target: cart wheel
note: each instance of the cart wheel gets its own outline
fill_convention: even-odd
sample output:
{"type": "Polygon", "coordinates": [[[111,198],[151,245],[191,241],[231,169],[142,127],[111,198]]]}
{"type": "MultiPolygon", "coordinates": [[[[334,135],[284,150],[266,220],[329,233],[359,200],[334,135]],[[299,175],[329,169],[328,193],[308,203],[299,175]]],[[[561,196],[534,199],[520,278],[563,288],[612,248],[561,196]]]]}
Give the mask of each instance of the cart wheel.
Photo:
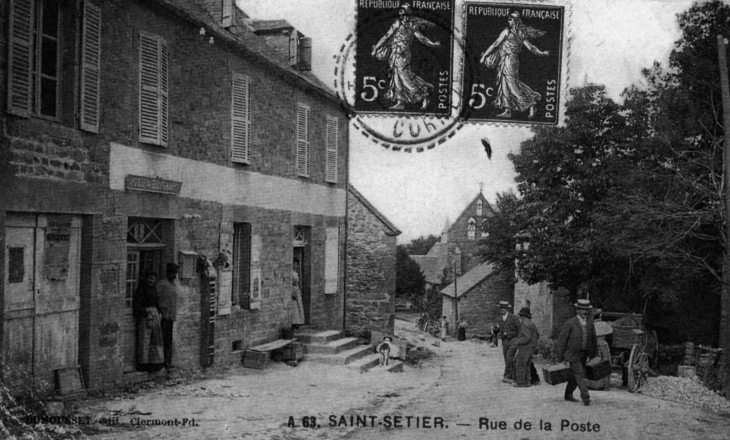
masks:
{"type": "Polygon", "coordinates": [[[628,390],[633,393],[639,389],[645,380],[645,375],[649,368],[648,361],[649,363],[648,355],[640,349],[639,345],[635,344],[632,348],[628,363],[627,362],[628,384],[628,390]]]}

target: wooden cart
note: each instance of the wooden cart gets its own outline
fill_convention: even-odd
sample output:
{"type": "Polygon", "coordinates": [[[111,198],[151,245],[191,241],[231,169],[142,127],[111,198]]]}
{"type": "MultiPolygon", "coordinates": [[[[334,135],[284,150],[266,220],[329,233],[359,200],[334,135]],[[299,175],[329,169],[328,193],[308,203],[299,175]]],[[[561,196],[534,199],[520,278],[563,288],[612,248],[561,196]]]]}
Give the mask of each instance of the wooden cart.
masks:
{"type": "Polygon", "coordinates": [[[612,333],[606,336],[606,340],[610,348],[612,367],[622,369],[622,383],[628,386],[629,391],[633,393],[644,383],[650,371],[651,366],[655,366],[658,358],[658,340],[655,331],[646,329],[643,325],[641,314],[607,312],[600,312],[596,317],[596,321],[605,321],[612,327],[612,333]]]}

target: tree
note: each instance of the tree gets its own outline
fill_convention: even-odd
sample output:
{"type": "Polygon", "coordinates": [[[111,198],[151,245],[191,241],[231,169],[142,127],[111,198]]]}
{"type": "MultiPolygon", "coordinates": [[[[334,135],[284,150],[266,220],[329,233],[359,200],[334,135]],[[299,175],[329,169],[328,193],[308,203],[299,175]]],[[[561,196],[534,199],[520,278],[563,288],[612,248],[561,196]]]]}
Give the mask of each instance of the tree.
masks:
{"type": "Polygon", "coordinates": [[[521,201],[512,191],[497,194],[496,200],[493,206],[494,214],[489,220],[486,228],[487,236],[480,241],[480,254],[483,259],[497,265],[513,269],[517,255],[515,246],[517,242],[521,240],[523,230],[525,226],[525,220],[521,208],[521,201]]]}
{"type": "Polygon", "coordinates": [[[410,258],[404,247],[400,245],[396,247],[396,298],[411,300],[418,298],[423,295],[425,288],[425,279],[420,268],[416,262],[410,258]]]}
{"type": "Polygon", "coordinates": [[[426,255],[435,243],[439,241],[439,237],[432,234],[426,237],[420,237],[413,240],[408,244],[402,246],[406,251],[408,255],[426,255]]]}

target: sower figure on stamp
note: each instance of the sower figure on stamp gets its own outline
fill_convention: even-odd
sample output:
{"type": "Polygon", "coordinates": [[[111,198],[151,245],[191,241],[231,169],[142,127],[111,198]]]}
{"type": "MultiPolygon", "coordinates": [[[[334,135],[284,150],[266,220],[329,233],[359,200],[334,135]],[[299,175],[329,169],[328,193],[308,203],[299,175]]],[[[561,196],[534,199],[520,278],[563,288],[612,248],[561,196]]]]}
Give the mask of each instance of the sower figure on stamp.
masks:
{"type": "Polygon", "coordinates": [[[428,97],[435,87],[428,83],[411,71],[411,44],[414,37],[423,44],[429,47],[440,47],[440,42],[431,41],[421,33],[422,29],[432,26],[432,22],[412,16],[411,5],[406,3],[400,7],[399,16],[387,32],[372,49],[371,55],[381,61],[387,60],[389,66],[390,78],[385,98],[397,102],[390,109],[403,109],[405,103],[413,104],[422,101],[421,108],[425,110],[429,102],[428,97]]]}
{"type": "Polygon", "coordinates": [[[519,335],[515,340],[515,346],[517,350],[515,362],[516,380],[515,387],[529,387],[531,383],[531,365],[533,356],[536,349],[539,337],[539,333],[535,324],[531,319],[531,314],[529,308],[522,308],[518,314],[521,322],[521,326],[519,335]]]}
{"type": "Polygon", "coordinates": [[[597,349],[597,340],[593,318],[590,312],[591,306],[589,301],[581,299],[575,304],[577,315],[564,323],[555,349],[559,362],[570,362],[571,375],[566,386],[564,397],[567,401],[578,401],[572,395],[577,386],[580,390],[580,394],[584,404],[589,406],[590,398],[585,377],[586,361],[596,355],[597,349]]]}
{"type": "Polygon", "coordinates": [[[496,117],[505,118],[512,117],[512,111],[523,111],[530,110],[528,118],[534,118],[536,111],[536,104],[541,98],[540,93],[534,91],[519,79],[519,55],[523,46],[535,55],[544,57],[549,55],[549,51],[541,51],[531,43],[530,39],[541,37],[546,33],[524,25],[521,20],[520,13],[516,11],[510,14],[508,20],[508,27],[504,29],[497,39],[483,54],[480,61],[488,67],[497,69],[497,75],[498,91],[493,106],[505,110],[496,117]]]}
{"type": "Polygon", "coordinates": [[[160,280],[156,286],[159,297],[159,306],[161,314],[161,328],[164,351],[164,360],[165,368],[169,370],[174,367],[172,362],[173,348],[173,329],[176,318],[177,310],[177,295],[175,283],[178,274],[179,266],[173,262],[166,265],[166,278],[160,280]]]}
{"type": "Polygon", "coordinates": [[[500,301],[499,306],[502,316],[499,333],[501,335],[503,346],[503,354],[505,361],[505,366],[503,382],[508,383],[515,383],[514,378],[515,373],[514,368],[514,361],[516,350],[513,341],[519,333],[521,325],[519,318],[513,314],[508,312],[511,306],[507,301],[500,301]]]}

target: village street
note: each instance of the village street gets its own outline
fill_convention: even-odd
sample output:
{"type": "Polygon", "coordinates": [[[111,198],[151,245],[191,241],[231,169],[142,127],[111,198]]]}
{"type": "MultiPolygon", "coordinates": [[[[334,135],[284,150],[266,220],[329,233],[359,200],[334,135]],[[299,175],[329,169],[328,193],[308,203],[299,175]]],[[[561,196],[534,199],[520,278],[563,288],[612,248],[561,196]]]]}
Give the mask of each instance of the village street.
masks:
{"type": "Polygon", "coordinates": [[[473,340],[458,342],[452,339],[436,347],[429,335],[421,342],[412,323],[398,320],[396,326],[398,332],[410,341],[428,346],[436,355],[414,368],[406,366],[404,373],[388,373],[377,369],[361,374],[342,367],[302,362],[295,368],[276,363],[265,371],[236,368],[227,376],[153,390],[128,398],[90,400],[81,407],[82,413],[97,418],[104,416],[119,417],[120,426],[106,428],[90,437],[96,439],[316,439],[470,439],[475,438],[521,439],[566,438],[619,439],[726,439],[730,428],[730,413],[718,413],[656,399],[617,388],[607,391],[592,391],[593,403],[588,407],[562,400],[563,385],[553,387],[543,382],[537,387],[518,389],[501,382],[502,361],[501,350],[473,340]],[[159,427],[129,427],[136,420],[173,420],[194,419],[195,426],[159,427]],[[291,415],[295,427],[287,427],[291,415]],[[314,422],[318,427],[303,427],[314,422]]]}

